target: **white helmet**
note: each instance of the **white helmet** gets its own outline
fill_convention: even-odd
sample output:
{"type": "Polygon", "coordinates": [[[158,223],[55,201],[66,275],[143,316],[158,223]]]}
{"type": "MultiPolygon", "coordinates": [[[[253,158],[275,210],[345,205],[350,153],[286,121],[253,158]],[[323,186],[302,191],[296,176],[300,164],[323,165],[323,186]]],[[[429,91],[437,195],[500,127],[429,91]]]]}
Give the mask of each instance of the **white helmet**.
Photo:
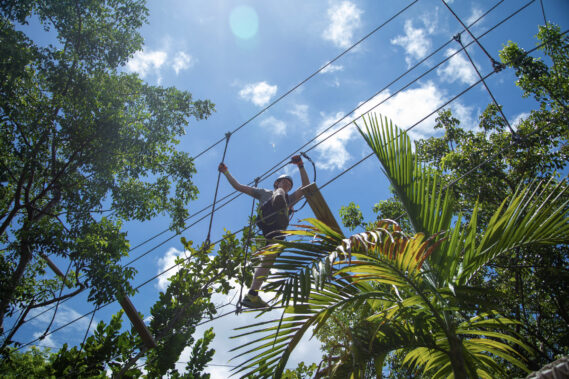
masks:
{"type": "Polygon", "coordinates": [[[283,180],[284,179],[288,180],[291,184],[291,189],[293,186],[293,181],[291,176],[287,175],[281,175],[275,180],[274,184],[274,188],[276,189],[279,181],[283,180]]]}

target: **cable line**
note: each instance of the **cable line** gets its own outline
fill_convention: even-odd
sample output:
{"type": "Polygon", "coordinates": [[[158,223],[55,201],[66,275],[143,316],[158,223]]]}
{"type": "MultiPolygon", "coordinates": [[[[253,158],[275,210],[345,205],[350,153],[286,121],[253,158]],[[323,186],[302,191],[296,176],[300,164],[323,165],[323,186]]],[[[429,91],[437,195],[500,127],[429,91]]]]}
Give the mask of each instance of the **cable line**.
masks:
{"type": "MultiPolygon", "coordinates": [[[[217,181],[215,191],[214,199],[212,204],[212,208],[210,220],[209,224],[208,233],[205,241],[207,242],[203,245],[209,245],[210,241],[211,230],[212,226],[213,218],[215,211],[215,207],[217,199],[218,192],[221,174],[221,173],[218,169],[217,181]]],[[[229,141],[232,134],[233,133],[227,132],[225,136],[226,137],[226,141],[224,150],[221,162],[223,163],[225,160],[226,155],[229,142],[229,141]]],[[[207,250],[207,247],[204,249],[207,250]]]]}
{"type": "MultiPolygon", "coordinates": [[[[354,112],[362,107],[371,100],[420,65],[426,61],[453,41],[452,37],[451,39],[433,52],[424,58],[386,86],[336,121],[299,148],[289,155],[283,160],[278,163],[272,168],[276,167],[290,157],[303,149],[322,135],[331,129],[354,112]]],[[[423,77],[430,72],[450,59],[460,52],[455,52],[434,67],[424,73],[382,101],[382,103],[391,98],[423,77]]],[[[503,24],[519,13],[536,0],[530,0],[530,1],[504,19],[482,34],[480,37],[484,36],[503,24]]],[[[311,150],[315,147],[339,132],[351,123],[348,123],[331,134],[312,147],[307,151],[311,150]]],[[[470,25],[471,26],[478,22],[482,18],[496,8],[503,0],[500,3],[496,4],[470,25]]],[[[469,46],[475,42],[471,42],[465,46],[469,46]]]]}
{"type": "MultiPolygon", "coordinates": [[[[286,92],[274,101],[258,112],[235,129],[230,133],[234,134],[269,109],[298,88],[306,83],[326,68],[346,54],[364,41],[382,28],[397,17],[406,11],[412,6],[418,2],[418,0],[414,0],[413,2],[402,9],[383,23],[381,24],[334,58],[330,61],[286,92]]],[[[224,142],[222,138],[204,150],[194,157],[194,160],[198,158],[222,142],[224,142]]]]}
{"type": "MultiPolygon", "coordinates": [[[[478,40],[470,31],[468,27],[466,27],[462,21],[447,3],[443,0],[442,0],[445,5],[460,23],[479,46],[486,54],[490,58],[494,71],[498,72],[504,69],[504,65],[498,62],[492,58],[483,46],[478,40]]],[[[501,107],[496,100],[492,92],[488,86],[485,80],[481,80],[483,84],[490,96],[494,104],[497,108],[508,127],[513,136],[517,136],[505,115],[501,107]]],[[[479,71],[470,55],[467,50],[463,45],[460,32],[452,38],[460,44],[469,60],[472,66],[477,73],[478,77],[482,79],[482,76],[479,71]]]]}
{"type": "MultiPolygon", "coordinates": [[[[370,101],[376,96],[401,79],[430,58],[450,44],[454,40],[450,40],[408,69],[398,77],[358,106],[324,130],[320,132],[313,138],[258,177],[260,182],[272,175],[282,167],[283,163],[287,161],[291,156],[300,151],[332,128],[358,109],[370,101]]],[[[404,89],[408,87],[443,63],[452,58],[456,53],[448,57],[436,66],[414,80],[391,95],[388,99],[399,93],[404,89]]],[[[518,13],[530,4],[536,0],[531,1],[481,35],[482,36],[486,35],[518,13]]],[[[470,26],[474,25],[501,4],[505,0],[501,0],[477,19],[470,24],[470,26]]],[[[130,250],[131,251],[158,237],[158,236],[166,233],[171,229],[167,229],[162,232],[144,241],[130,250]]],[[[184,220],[187,221],[213,206],[210,204],[184,220]]],[[[239,191],[234,191],[220,199],[221,202],[239,191]]],[[[136,258],[125,265],[131,264],[140,258],[136,258]]],[[[251,185],[255,182],[252,181],[247,184],[251,185]]],[[[328,136],[321,143],[332,136],[328,136]]],[[[469,42],[468,46],[474,42],[469,42]]]]}
{"type": "MultiPolygon", "coordinates": [[[[477,82],[473,84],[456,95],[434,111],[427,115],[417,122],[404,130],[403,134],[408,132],[446,106],[463,95],[471,89],[478,85],[481,81],[486,79],[497,72],[496,71],[492,71],[477,82]]],[[[371,153],[345,170],[341,173],[330,180],[320,187],[322,189],[324,188],[369,158],[374,153],[371,153]]],[[[225,313],[199,323],[195,326],[199,326],[226,316],[235,312],[233,310],[229,312],[225,313]]],[[[176,264],[149,280],[134,288],[138,289],[177,266],[180,264],[176,264]]],[[[479,165],[451,183],[444,188],[444,191],[455,184],[460,180],[471,173],[475,168],[482,166],[479,165]]],[[[51,332],[50,334],[54,333],[64,327],[92,313],[91,312],[51,332]]],[[[543,43],[525,53],[527,55],[541,47],[545,43],[543,43]]],[[[27,346],[38,340],[35,340],[21,347],[27,346]]],[[[232,234],[233,236],[243,230],[244,228],[232,234]]],[[[569,31],[564,31],[562,35],[566,34],[569,31]]],[[[222,237],[218,242],[224,239],[222,237]]],[[[400,134],[394,137],[397,138],[400,134]]]]}
{"type": "MultiPolygon", "coordinates": [[[[305,147],[329,130],[372,99],[393,84],[398,81],[441,50],[454,40],[450,40],[437,49],[403,73],[398,77],[363,103],[341,118],[328,127],[298,149],[257,178],[262,181],[287,164],[281,165],[291,156],[305,147]]],[[[153,247],[144,253],[125,264],[125,267],[132,264],[173,239],[180,234],[207,218],[212,213],[208,213],[197,221],[153,247]]],[[[394,96],[410,86],[460,52],[458,51],[446,58],[441,62],[433,67],[398,90],[389,97],[374,107],[370,111],[374,109],[388,99],[394,96]]],[[[482,37],[489,33],[516,15],[536,0],[531,0],[488,30],[479,36],[482,37]]],[[[309,148],[307,151],[311,150],[351,124],[350,122],[323,139],[315,145],[309,148]]],[[[234,191],[218,201],[226,199],[232,195],[238,193],[234,197],[219,207],[222,208],[243,194],[234,191]]],[[[504,0],[502,0],[487,11],[476,20],[469,25],[472,26],[496,8],[504,0]]],[[[130,250],[131,251],[169,231],[171,229],[167,229],[162,232],[148,239],[130,250]]],[[[184,220],[187,221],[208,209],[213,205],[209,205],[184,220]]],[[[53,307],[33,317],[29,321],[49,311],[55,307],[53,307]]],[[[465,46],[470,46],[471,42],[465,46]]]]}
{"type": "MultiPolygon", "coordinates": [[[[239,126],[229,133],[234,134],[259,116],[271,107],[298,88],[303,85],[314,77],[346,54],[378,31],[398,16],[403,13],[413,5],[419,1],[416,0],[402,9],[386,21],[378,26],[366,35],[317,70],[278,98],[239,126]]],[[[227,136],[220,139],[216,142],[193,157],[194,160],[206,153],[222,142],[227,139],[227,136]]],[[[131,251],[141,246],[160,235],[166,233],[171,229],[167,229],[160,233],[143,242],[131,249],[131,251]]],[[[211,207],[210,205],[197,213],[199,213],[211,207]]],[[[498,4],[504,1],[505,0],[501,0],[498,4]]],[[[492,9],[496,7],[496,4],[492,9]]]]}
{"type": "MultiPolygon", "coordinates": [[[[455,96],[440,107],[413,125],[404,130],[406,133],[447,105],[461,96],[484,80],[493,75],[497,71],[492,71],[480,80],[467,88],[455,96]]],[[[100,307],[77,318],[60,327],[49,332],[46,336],[52,334],[89,315],[96,311],[97,309],[101,309],[114,302],[113,301],[101,306],[100,307]]],[[[350,170],[351,170],[369,157],[374,154],[372,153],[350,167],[335,177],[330,180],[320,187],[322,189],[324,188],[350,170]]],[[[158,277],[164,274],[180,264],[176,264],[165,270],[159,274],[144,282],[136,287],[135,290],[139,289],[158,277]]],[[[546,43],[543,43],[525,53],[526,56],[544,45],[546,43]]],[[[17,348],[16,351],[35,342],[40,339],[36,339],[28,343],[17,348]]],[[[243,230],[244,228],[230,234],[235,235],[243,230]]],[[[215,243],[217,243],[224,239],[223,237],[215,243]]],[[[567,30],[561,34],[563,35],[567,33],[567,30]]],[[[216,317],[215,319],[225,316],[225,315],[216,317]]],[[[234,313],[232,311],[227,314],[234,313]]]]}
{"type": "Polygon", "coordinates": [[[545,25],[549,24],[548,23],[546,17],[545,11],[543,3],[543,0],[540,0],[542,13],[543,14],[544,24],[545,25]]]}
{"type": "MultiPolygon", "coordinates": [[[[461,96],[469,90],[473,88],[481,82],[478,81],[463,91],[419,121],[405,130],[404,132],[408,132],[420,123],[431,116],[444,107],[461,96]]],[[[135,287],[133,290],[137,290],[170,271],[178,266],[186,260],[173,265],[135,287]]],[[[346,173],[354,168],[373,155],[373,153],[371,153],[330,180],[320,187],[322,189],[345,174],[346,173]]],[[[45,336],[52,334],[93,313],[94,311],[89,312],[46,334],[45,336]]],[[[39,340],[38,338],[26,344],[20,346],[16,349],[18,350],[25,347],[39,340]]],[[[112,301],[98,308],[101,309],[115,302],[116,301],[112,301]]],[[[244,228],[230,234],[235,235],[242,231],[244,228]]],[[[485,78],[489,77],[496,72],[492,71],[485,78]]],[[[213,244],[218,243],[225,238],[223,237],[213,244]]],[[[234,313],[234,311],[230,311],[229,313],[234,313]]]]}
{"type": "Polygon", "coordinates": [[[471,32],[469,29],[462,21],[458,16],[451,8],[447,3],[445,0],[441,0],[446,7],[454,16],[471,37],[479,46],[491,61],[493,66],[497,66],[502,65],[494,59],[482,45],[478,40],[471,32]]]}

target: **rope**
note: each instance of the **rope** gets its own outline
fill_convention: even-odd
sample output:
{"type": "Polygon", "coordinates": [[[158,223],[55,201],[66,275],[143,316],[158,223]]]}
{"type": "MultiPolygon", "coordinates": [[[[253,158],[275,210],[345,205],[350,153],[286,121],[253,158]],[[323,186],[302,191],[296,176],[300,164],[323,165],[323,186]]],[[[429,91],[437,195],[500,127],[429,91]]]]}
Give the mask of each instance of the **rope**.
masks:
{"type": "MultiPolygon", "coordinates": [[[[208,233],[205,241],[205,245],[209,245],[210,243],[210,237],[213,219],[215,211],[215,207],[217,199],[218,192],[220,180],[221,172],[218,170],[217,182],[215,191],[214,200],[212,204],[212,210],[209,224],[208,233]]],[[[231,136],[231,132],[227,132],[225,136],[226,137],[226,141],[221,163],[224,163],[228,146],[229,140],[231,136]]]]}
{"type": "MultiPolygon", "coordinates": [[[[316,183],[317,176],[316,175],[316,166],[313,160],[304,152],[300,152],[301,155],[305,158],[312,164],[313,170],[313,183],[316,183]]],[[[293,216],[293,215],[303,209],[307,203],[307,202],[306,198],[304,202],[297,210],[291,208],[291,212],[289,220],[289,223],[293,216]]]]}
{"type": "MultiPolygon", "coordinates": [[[[365,101],[360,105],[335,122],[285,158],[276,164],[260,176],[262,181],[279,170],[287,164],[281,165],[285,162],[293,155],[297,153],[342,121],[349,115],[367,103],[379,94],[408,74],[452,42],[452,39],[447,42],[410,68],[386,86],[365,101]]],[[[532,0],[509,16],[481,35],[481,37],[489,33],[528,6],[535,0],[532,0]]],[[[446,58],[443,62],[431,69],[391,95],[388,99],[394,96],[421,78],[427,73],[432,71],[443,63],[449,60],[452,56],[446,58]]],[[[129,252],[141,246],[167,232],[171,229],[167,229],[162,232],[144,241],[130,250],[129,252]]],[[[496,8],[503,0],[501,0],[472,23],[469,25],[472,26],[496,8]]],[[[192,218],[203,212],[212,206],[208,205],[184,220],[187,221],[192,218]]],[[[225,200],[239,191],[234,191],[219,200],[225,200]]],[[[138,257],[126,264],[130,265],[142,257],[138,257]]],[[[327,136],[321,143],[332,136],[327,136]]],[[[469,47],[472,42],[465,46],[469,47]]],[[[252,185],[253,181],[247,184],[252,185]]],[[[240,192],[236,197],[241,196],[240,192]]]]}
{"type": "MultiPolygon", "coordinates": [[[[313,77],[338,59],[370,36],[406,10],[412,5],[418,1],[415,1],[392,17],[386,22],[375,29],[370,33],[361,39],[351,47],[342,53],[322,67],[317,71],[309,77],[286,93],[288,94],[301,85],[305,83],[313,77]]],[[[177,234],[176,234],[162,243],[156,246],[141,256],[133,260],[125,265],[129,265],[133,263],[137,260],[174,238],[177,234]]],[[[171,229],[167,229],[162,232],[141,243],[130,250],[131,251],[145,244],[163,234],[169,231],[171,229]]],[[[394,83],[424,62],[427,59],[435,53],[427,57],[414,66],[399,77],[392,83],[394,83]]],[[[259,113],[242,125],[235,130],[236,131],[240,129],[271,106],[275,104],[285,96],[281,96],[279,99],[271,104],[266,109],[259,113]]],[[[504,1],[502,0],[496,4],[488,11],[471,24],[471,26],[477,22],[501,3],[504,1]]],[[[222,139],[193,158],[196,159],[224,140],[222,139]]],[[[29,321],[38,317],[53,309],[56,306],[52,306],[52,307],[32,317],[29,321]]],[[[187,218],[189,219],[209,208],[209,206],[187,218]]],[[[506,19],[501,22],[504,22],[525,7],[525,6],[513,14],[506,19]]],[[[223,205],[225,205],[237,198],[240,194],[229,201],[223,205]]],[[[233,194],[233,193],[226,196],[221,200],[223,200],[227,198],[233,194]]],[[[326,130],[328,130],[336,124],[342,120],[340,120],[326,130]]],[[[67,298],[62,301],[62,303],[68,300],[70,298],[67,298]]],[[[498,23],[494,28],[490,29],[487,33],[499,25],[498,23]]],[[[197,222],[191,225],[191,226],[195,225],[197,222]]],[[[439,50],[445,46],[443,45],[439,50]]],[[[7,332],[6,330],[2,335],[7,332]]],[[[183,230],[187,230],[187,228],[183,230]]],[[[79,291],[82,292],[83,290],[79,291]]],[[[59,330],[60,328],[56,329],[59,330]]]]}
{"type": "MultiPolygon", "coordinates": [[[[244,272],[245,272],[248,260],[248,255],[249,247],[251,239],[251,233],[253,221],[253,217],[255,204],[256,200],[257,199],[253,198],[250,216],[249,219],[249,226],[247,238],[244,251],[245,255],[244,259],[242,275],[241,279],[239,295],[239,299],[236,305],[235,315],[237,315],[242,312],[242,306],[244,279],[244,272]]],[[[255,180],[254,188],[256,188],[260,180],[258,176],[255,180]]]]}
{"type": "MultiPolygon", "coordinates": [[[[343,120],[366,104],[382,92],[413,70],[426,61],[453,41],[452,37],[448,42],[443,45],[427,56],[390,83],[370,97],[365,101],[347,113],[313,138],[296,150],[286,158],[277,164],[277,165],[283,162],[291,156],[297,153],[314,141],[320,136],[327,132],[343,120]]],[[[374,109],[413,84],[441,65],[449,60],[455,55],[459,53],[458,51],[447,57],[442,61],[392,94],[371,109],[374,109]]],[[[536,0],[530,0],[530,1],[511,14],[482,34],[480,37],[484,36],[492,31],[522,11],[536,0]]],[[[305,151],[310,151],[348,126],[352,123],[349,122],[305,151]]],[[[473,22],[470,26],[473,25],[495,8],[499,4],[497,4],[479,18],[473,22]]],[[[465,45],[468,47],[475,41],[473,41],[465,45]]]]}
{"type": "MultiPolygon", "coordinates": [[[[446,43],[405,72],[381,90],[364,102],[364,104],[370,101],[375,96],[396,82],[423,63],[437,52],[441,50],[453,40],[451,39],[446,43]]],[[[530,0],[530,1],[486,31],[480,36],[481,38],[512,18],[533,3],[536,0],[530,0]]],[[[176,237],[179,233],[178,232],[161,243],[155,246],[140,256],[127,263],[126,265],[130,265],[169,241],[176,237]]],[[[346,115],[333,124],[294,152],[285,159],[286,160],[316,139],[320,135],[326,132],[348,116],[346,115]]],[[[398,93],[409,86],[413,83],[421,78],[427,73],[435,69],[443,63],[449,60],[454,54],[445,59],[440,63],[424,74],[413,80],[405,86],[395,92],[392,96],[398,93]]],[[[263,176],[268,177],[286,165],[279,166],[284,160],[283,160],[261,175],[261,181],[264,180],[263,176]]],[[[238,194],[218,208],[221,208],[243,194],[234,191],[220,200],[226,199],[232,195],[237,193],[238,194]]],[[[471,24],[469,25],[472,26],[498,6],[503,0],[500,3],[496,4],[471,24]]],[[[28,320],[26,321],[30,321],[40,316],[53,309],[54,305],[52,307],[36,315],[28,320]]],[[[320,143],[332,137],[333,135],[352,123],[348,123],[339,130],[323,139],[320,143]]],[[[207,217],[208,214],[183,230],[184,231],[195,225],[207,217]]],[[[211,206],[207,206],[195,214],[187,218],[187,220],[208,209],[211,206]]],[[[151,240],[157,238],[155,236],[134,248],[136,248],[146,243],[151,240]]],[[[541,45],[528,51],[528,54],[534,51],[544,44],[541,45]]],[[[159,234],[165,234],[169,229],[168,229],[159,234]]],[[[473,42],[469,42],[466,47],[470,46],[473,42]]],[[[311,148],[308,151],[319,145],[317,144],[311,148]]],[[[352,112],[360,108],[357,106],[352,112]]],[[[63,302],[68,300],[66,298],[63,302]]],[[[458,54],[459,52],[454,53],[458,54]]]]}
{"type": "MultiPolygon", "coordinates": [[[[430,114],[426,116],[418,122],[404,130],[405,133],[411,130],[426,119],[456,99],[461,96],[469,90],[473,88],[480,83],[481,80],[467,88],[430,114]]],[[[347,172],[349,171],[374,154],[372,153],[365,157],[332,179],[322,186],[321,189],[324,188],[347,172]]],[[[227,316],[235,311],[231,311],[224,314],[214,317],[209,320],[203,321],[195,326],[199,326],[215,320],[227,316]]],[[[86,316],[87,314],[55,330],[50,333],[54,333],[58,330],[86,316]]],[[[495,71],[492,71],[483,78],[484,80],[495,73],[495,71]]],[[[175,265],[170,268],[162,272],[158,276],[162,275],[177,265],[175,265]]],[[[149,282],[147,281],[139,286],[135,289],[138,289],[149,282]]],[[[29,345],[38,340],[35,340],[23,346],[29,345]]],[[[458,181],[457,179],[456,181],[450,184],[447,188],[449,187],[458,181]]],[[[241,231],[238,231],[232,234],[238,234],[241,231]]],[[[150,281],[157,278],[153,277],[150,281]]],[[[538,45],[534,50],[540,47],[538,45]]],[[[564,35],[567,31],[563,33],[564,35]]]]}

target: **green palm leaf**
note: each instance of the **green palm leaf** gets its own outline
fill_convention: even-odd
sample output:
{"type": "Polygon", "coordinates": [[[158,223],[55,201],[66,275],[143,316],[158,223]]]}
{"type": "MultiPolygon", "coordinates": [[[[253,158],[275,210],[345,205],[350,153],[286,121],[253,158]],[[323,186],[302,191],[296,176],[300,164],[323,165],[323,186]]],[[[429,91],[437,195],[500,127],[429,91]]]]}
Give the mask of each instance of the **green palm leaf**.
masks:
{"type": "Polygon", "coordinates": [[[364,139],[376,155],[382,165],[383,170],[407,212],[412,225],[415,231],[424,233],[429,236],[449,228],[452,217],[452,199],[449,191],[441,191],[441,180],[438,173],[431,174],[418,160],[412,148],[410,139],[407,134],[395,126],[387,117],[383,118],[374,113],[370,113],[362,118],[365,126],[365,132],[355,123],[364,139]]]}
{"type": "Polygon", "coordinates": [[[487,263],[496,257],[518,247],[534,244],[545,244],[552,245],[569,243],[569,200],[566,200],[569,189],[565,181],[560,181],[555,186],[552,179],[548,181],[533,182],[530,186],[519,189],[509,202],[505,201],[492,217],[483,234],[483,238],[475,248],[473,239],[467,244],[468,252],[465,256],[463,264],[464,268],[457,279],[460,284],[464,284],[487,263]]]}

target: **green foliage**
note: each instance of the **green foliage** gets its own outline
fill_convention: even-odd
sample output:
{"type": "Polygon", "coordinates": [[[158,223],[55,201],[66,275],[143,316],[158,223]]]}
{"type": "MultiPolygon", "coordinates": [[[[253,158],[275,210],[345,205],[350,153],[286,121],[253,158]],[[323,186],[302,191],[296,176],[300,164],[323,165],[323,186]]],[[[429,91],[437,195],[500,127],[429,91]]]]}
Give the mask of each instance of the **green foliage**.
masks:
{"type": "Polygon", "coordinates": [[[284,372],[283,377],[285,379],[305,379],[312,378],[316,371],[317,365],[314,363],[309,366],[307,366],[304,362],[300,362],[297,367],[293,370],[288,369],[284,372]]]}
{"type": "Polygon", "coordinates": [[[569,243],[568,203],[564,199],[568,190],[565,182],[540,181],[521,188],[498,207],[484,227],[478,224],[478,207],[474,207],[469,222],[464,226],[463,216],[454,214],[454,199],[443,186],[441,174],[421,163],[410,147],[408,137],[390,123],[372,115],[365,120],[369,130],[363,135],[379,159],[413,225],[414,235],[406,235],[394,221],[377,221],[375,228],[344,239],[318,220],[309,220],[312,225],[288,233],[302,239],[283,242],[272,249],[281,252],[274,265],[278,272],[267,288],[278,291],[284,310],[281,318],[244,327],[244,335],[256,335],[256,339],[243,347],[240,355],[257,352],[255,357],[242,363],[237,372],[249,375],[281,377],[288,357],[305,333],[313,326],[316,332],[331,326],[326,322],[345,310],[369,307],[371,314],[361,321],[354,317],[352,326],[344,329],[345,349],[331,363],[332,378],[368,375],[370,361],[379,375],[388,354],[399,353],[403,363],[429,377],[497,377],[505,374],[502,361],[526,371],[525,356],[532,354],[532,349],[520,339],[515,329],[519,323],[490,308],[484,299],[487,294],[476,285],[475,274],[486,267],[489,261],[501,256],[512,256],[519,246],[553,246],[569,243]],[[477,238],[479,228],[484,238],[477,238]],[[260,369],[261,361],[268,368],[260,369]]]}
{"type": "MultiPolygon", "coordinates": [[[[561,34],[557,26],[540,27],[538,35],[540,50],[546,55],[546,59],[533,58],[511,41],[499,54],[503,62],[514,69],[518,79],[517,84],[523,92],[523,96],[535,98],[539,106],[516,125],[516,136],[509,132],[495,105],[489,105],[480,118],[481,132],[464,130],[448,110],[441,113],[437,119],[437,127],[444,130],[444,135],[417,142],[417,153],[422,159],[445,171],[445,182],[453,183],[453,194],[457,198],[456,210],[468,216],[478,203],[478,231],[490,223],[492,214],[499,209],[504,200],[516,193],[519,184],[555,176],[557,171],[566,169],[568,160],[568,141],[569,61],[568,37],[561,34]],[[468,172],[487,159],[491,161],[472,172],[468,172]]],[[[533,347],[535,355],[529,357],[528,367],[535,370],[569,352],[568,300],[569,277],[567,267],[569,252],[565,245],[544,246],[517,246],[513,254],[496,257],[473,279],[489,291],[495,292],[500,300],[492,306],[519,323],[515,328],[525,343],[533,347]]],[[[509,376],[519,376],[524,373],[511,367],[509,376]]],[[[567,201],[567,195],[561,197],[567,201]]]]}
{"type": "MultiPolygon", "coordinates": [[[[188,258],[179,258],[176,262],[180,269],[169,279],[170,283],[166,291],[160,293],[160,298],[151,310],[152,319],[150,326],[159,347],[153,349],[149,352],[146,367],[150,376],[155,376],[159,377],[175,370],[174,366],[183,350],[194,342],[193,336],[197,324],[206,316],[213,316],[217,312],[214,305],[211,301],[211,296],[214,292],[226,294],[233,288],[229,281],[237,276],[237,271],[243,249],[238,240],[231,233],[227,232],[216,254],[210,255],[214,246],[203,245],[198,249],[193,247],[191,241],[182,240],[188,258]]],[[[196,360],[192,365],[195,375],[201,370],[198,364],[205,365],[211,358],[213,351],[206,351],[208,341],[212,341],[214,334],[210,331],[205,334],[203,342],[198,341],[194,349],[196,360]]]]}
{"type": "Polygon", "coordinates": [[[18,351],[13,348],[8,348],[8,355],[9,359],[4,359],[0,361],[0,371],[3,377],[8,379],[25,378],[49,378],[48,371],[48,362],[49,350],[44,351],[39,349],[36,347],[31,347],[31,349],[24,352],[18,351]]]}
{"type": "Polygon", "coordinates": [[[204,332],[204,337],[196,342],[192,350],[189,360],[186,365],[186,371],[184,375],[180,376],[180,378],[195,379],[210,379],[210,374],[202,374],[202,372],[211,360],[215,350],[207,348],[215,336],[212,327],[204,332]]]}
{"type": "Polygon", "coordinates": [[[402,204],[395,196],[386,200],[383,200],[373,206],[373,212],[377,214],[377,220],[388,219],[395,220],[400,226],[405,233],[411,233],[411,226],[405,210],[402,204]]]}
{"type": "MultiPolygon", "coordinates": [[[[209,100],[194,100],[189,92],[146,84],[139,77],[121,72],[124,65],[142,46],[143,40],[138,30],[146,20],[148,13],[143,0],[81,1],[64,0],[53,2],[27,0],[23,1],[3,1],[0,6],[0,52],[3,58],[0,64],[0,241],[0,324],[17,309],[33,309],[53,300],[62,279],[45,275],[45,264],[40,254],[71,263],[69,281],[77,287],[62,296],[70,296],[84,288],[88,288],[90,301],[98,305],[106,303],[120,293],[133,294],[129,281],[135,273],[132,268],[123,268],[118,262],[128,254],[129,244],[120,228],[123,221],[147,220],[161,213],[170,213],[173,229],[181,229],[188,214],[186,204],[198,194],[191,180],[196,168],[189,154],[175,149],[190,120],[207,118],[215,109],[209,100]],[[44,47],[28,37],[19,26],[31,20],[40,22],[48,34],[58,39],[56,43],[44,47]],[[109,205],[114,212],[104,214],[109,205]]],[[[4,347],[14,342],[5,337],[4,347]]]]}
{"type": "Polygon", "coordinates": [[[415,232],[421,232],[430,235],[448,229],[451,221],[453,197],[451,197],[449,191],[439,191],[441,184],[440,174],[436,172],[432,174],[427,168],[423,166],[412,151],[410,138],[392,124],[390,120],[379,118],[374,114],[363,119],[367,133],[360,131],[363,137],[376,154],[383,165],[383,169],[391,183],[395,193],[403,205],[415,232]],[[430,209],[421,206],[425,204],[430,204],[430,209]],[[437,213],[429,213],[432,209],[437,213]],[[395,159],[400,157],[402,161],[395,159]]]}
{"type": "Polygon", "coordinates": [[[401,202],[395,197],[393,197],[386,200],[383,200],[375,204],[372,211],[377,215],[375,221],[364,221],[364,218],[359,206],[353,202],[350,202],[348,206],[342,206],[339,213],[342,220],[343,225],[352,231],[359,227],[363,228],[365,230],[371,230],[375,227],[375,222],[384,219],[389,219],[397,221],[404,232],[409,233],[412,231],[410,223],[405,210],[401,202]]]}
{"type": "Polygon", "coordinates": [[[348,206],[342,206],[339,212],[343,225],[351,231],[355,230],[358,226],[362,226],[363,219],[363,215],[361,211],[359,206],[352,202],[350,202],[348,206]]]}
{"type": "MultiPolygon", "coordinates": [[[[122,324],[122,311],[113,316],[108,326],[101,322],[97,325],[94,334],[86,339],[85,343],[78,347],[69,348],[66,343],[59,351],[52,353],[49,348],[42,351],[34,347],[27,351],[22,352],[12,348],[7,349],[8,353],[6,358],[0,361],[0,369],[6,377],[49,378],[73,377],[82,378],[104,378],[107,363],[113,371],[129,358],[132,348],[141,342],[133,331],[120,332],[122,324]]],[[[140,376],[142,372],[138,369],[131,369],[126,373],[128,377],[140,376]]]]}
{"type": "MultiPolygon", "coordinates": [[[[94,335],[87,338],[85,343],[80,346],[70,347],[66,344],[56,352],[34,350],[22,352],[12,348],[6,349],[5,358],[0,363],[0,368],[5,367],[5,373],[14,373],[15,377],[58,377],[105,377],[108,369],[113,375],[136,378],[141,377],[155,378],[167,375],[172,378],[207,379],[210,375],[201,373],[211,360],[215,351],[209,347],[215,336],[212,329],[206,330],[202,338],[195,341],[194,335],[197,324],[218,312],[211,300],[212,293],[228,294],[233,288],[231,281],[238,275],[238,268],[244,252],[242,242],[228,231],[216,252],[212,254],[215,246],[203,245],[196,249],[191,241],[182,240],[186,257],[177,259],[178,271],[169,278],[170,283],[165,292],[161,292],[158,300],[151,309],[152,318],[148,327],[158,346],[148,351],[143,346],[139,335],[133,330],[121,332],[122,320],[122,311],[113,317],[108,325],[102,322],[97,325],[94,335]],[[191,347],[190,358],[185,367],[185,373],[180,373],[175,367],[175,363],[179,361],[181,354],[186,347],[191,347]],[[21,366],[31,361],[39,362],[34,369],[21,366]],[[142,355],[147,360],[141,365],[135,365],[142,355]]],[[[244,272],[247,276],[251,275],[250,268],[244,272]]]]}

